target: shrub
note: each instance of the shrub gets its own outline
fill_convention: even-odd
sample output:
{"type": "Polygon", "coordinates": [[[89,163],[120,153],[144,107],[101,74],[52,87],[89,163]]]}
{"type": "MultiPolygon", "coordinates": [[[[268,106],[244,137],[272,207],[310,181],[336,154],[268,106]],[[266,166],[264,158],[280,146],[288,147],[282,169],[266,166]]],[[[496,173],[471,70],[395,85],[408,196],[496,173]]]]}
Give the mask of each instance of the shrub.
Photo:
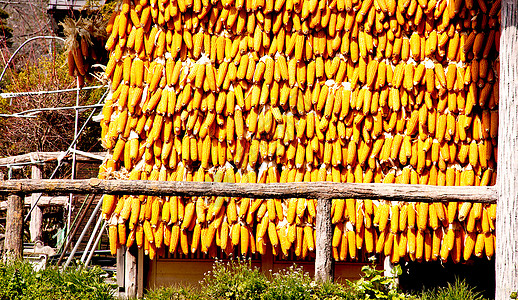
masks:
{"type": "Polygon", "coordinates": [[[220,261],[216,261],[213,267],[213,270],[208,272],[201,283],[203,288],[203,295],[210,299],[261,299],[260,296],[267,288],[267,281],[264,275],[260,272],[258,268],[252,268],[250,260],[240,259],[235,260],[231,260],[227,263],[220,261]]]}
{"type": "Polygon", "coordinates": [[[62,271],[56,268],[52,267],[39,271],[35,272],[29,262],[12,262],[10,263],[0,263],[0,300],[14,299],[18,300],[33,299],[76,299],[103,300],[113,299],[114,286],[105,282],[106,273],[98,267],[89,269],[81,267],[77,269],[69,269],[62,271]]]}
{"type": "Polygon", "coordinates": [[[302,268],[294,265],[273,274],[268,288],[263,296],[263,299],[268,300],[282,300],[295,299],[306,300],[312,299],[312,295],[315,295],[318,288],[317,283],[312,280],[308,273],[304,272],[302,268]]]}
{"type": "Polygon", "coordinates": [[[170,287],[160,287],[152,290],[148,290],[144,298],[146,300],[191,300],[202,299],[200,292],[192,287],[188,286],[187,287],[181,286],[174,286],[170,287]]]}
{"type": "Polygon", "coordinates": [[[485,300],[485,299],[480,292],[476,291],[474,287],[470,287],[464,280],[456,279],[453,284],[449,283],[448,282],[448,286],[422,291],[419,299],[424,300],[485,300]]]}
{"type": "Polygon", "coordinates": [[[396,279],[401,273],[401,268],[398,264],[394,267],[392,276],[384,276],[383,274],[384,270],[380,270],[376,269],[375,258],[371,258],[372,265],[363,266],[361,270],[365,274],[358,281],[354,282],[348,281],[348,282],[357,298],[362,299],[407,299],[411,296],[399,292],[396,279]]]}
{"type": "Polygon", "coordinates": [[[299,300],[338,299],[354,299],[348,289],[341,284],[330,282],[315,282],[301,267],[293,266],[272,274],[266,275],[251,265],[251,260],[237,259],[227,262],[217,261],[214,265],[212,270],[206,273],[204,278],[200,283],[201,287],[198,291],[192,287],[184,287],[178,286],[164,287],[148,291],[145,297],[146,300],[164,300],[197,299],[201,300],[210,299],[233,299],[284,300],[295,299],[299,300]]]}

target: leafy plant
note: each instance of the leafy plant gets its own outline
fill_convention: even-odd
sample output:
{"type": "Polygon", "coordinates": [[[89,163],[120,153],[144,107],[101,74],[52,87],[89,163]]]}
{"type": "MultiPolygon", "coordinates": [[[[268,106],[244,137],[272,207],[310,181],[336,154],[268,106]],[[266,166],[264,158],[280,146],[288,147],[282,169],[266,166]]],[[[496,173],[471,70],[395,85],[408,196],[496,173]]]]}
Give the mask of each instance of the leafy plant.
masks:
{"type": "Polygon", "coordinates": [[[312,299],[312,294],[313,296],[318,288],[317,283],[312,280],[308,273],[303,271],[302,267],[292,266],[273,274],[268,288],[263,296],[263,299],[268,300],[276,300],[299,299],[303,300],[306,299],[312,299]]]}
{"type": "Polygon", "coordinates": [[[203,295],[211,299],[261,299],[260,295],[264,292],[267,287],[267,281],[264,275],[260,272],[258,268],[252,268],[250,260],[240,259],[235,260],[231,260],[227,263],[220,261],[216,261],[213,267],[213,270],[208,272],[201,283],[203,295]]]}
{"type": "Polygon", "coordinates": [[[445,287],[436,288],[422,292],[419,299],[424,300],[485,300],[485,299],[480,292],[475,290],[475,288],[468,285],[465,280],[461,280],[457,278],[453,284],[450,283],[445,287]]]}
{"type": "Polygon", "coordinates": [[[201,295],[199,290],[197,290],[190,286],[174,286],[170,287],[160,287],[152,290],[148,290],[144,298],[146,300],[183,300],[192,299],[190,300],[202,299],[201,295]]]}
{"type": "Polygon", "coordinates": [[[401,267],[397,265],[394,267],[392,276],[384,276],[383,273],[385,271],[376,269],[375,258],[372,258],[372,265],[363,266],[361,270],[364,274],[361,279],[355,282],[348,281],[348,282],[357,298],[362,299],[407,299],[409,296],[399,292],[397,288],[397,282],[396,280],[397,276],[401,275],[401,267]]]}
{"type": "Polygon", "coordinates": [[[106,273],[98,267],[89,269],[81,267],[77,269],[69,269],[62,271],[54,267],[49,267],[43,270],[35,272],[29,262],[18,262],[0,263],[0,300],[57,299],[72,299],[109,300],[113,299],[114,286],[105,282],[106,273]]]}

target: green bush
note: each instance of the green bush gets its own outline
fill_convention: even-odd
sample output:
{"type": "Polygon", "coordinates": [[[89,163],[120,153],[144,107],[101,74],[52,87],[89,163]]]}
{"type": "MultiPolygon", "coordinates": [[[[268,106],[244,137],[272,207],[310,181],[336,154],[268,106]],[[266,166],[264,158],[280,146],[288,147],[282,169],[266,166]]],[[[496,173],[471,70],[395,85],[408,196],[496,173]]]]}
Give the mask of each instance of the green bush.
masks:
{"type": "Polygon", "coordinates": [[[268,289],[263,296],[263,299],[268,300],[281,300],[294,299],[307,300],[312,299],[312,296],[318,288],[318,285],[313,281],[311,277],[300,268],[295,266],[292,266],[271,275],[271,283],[268,289]]]}
{"type": "Polygon", "coordinates": [[[220,261],[216,261],[212,270],[207,273],[201,284],[203,288],[202,294],[209,299],[260,299],[261,294],[267,289],[267,281],[264,275],[256,268],[252,268],[250,260],[244,260],[238,259],[224,263],[220,261]]]}
{"type": "Polygon", "coordinates": [[[0,300],[51,299],[83,299],[96,300],[113,299],[114,286],[105,282],[106,273],[99,268],[95,267],[90,269],[82,268],[75,269],[71,268],[62,272],[58,269],[53,267],[38,271],[34,271],[29,262],[12,262],[10,263],[0,263],[0,300]]]}
{"type": "Polygon", "coordinates": [[[161,287],[151,290],[147,291],[145,298],[147,300],[192,300],[201,299],[200,291],[193,288],[194,287],[175,286],[170,287],[161,287]]]}
{"type": "Polygon", "coordinates": [[[351,296],[345,288],[341,285],[336,283],[328,282],[323,283],[314,281],[311,276],[300,267],[294,265],[271,275],[270,283],[268,288],[261,299],[268,300],[280,300],[299,299],[303,300],[318,299],[347,299],[351,296]]]}
{"type": "Polygon", "coordinates": [[[156,289],[146,293],[145,300],[161,300],[198,299],[202,300],[209,299],[230,299],[234,300],[245,299],[270,300],[283,300],[296,299],[304,300],[333,299],[354,299],[347,288],[340,284],[329,282],[319,283],[314,281],[301,267],[293,266],[275,273],[266,275],[257,268],[252,267],[250,260],[239,259],[226,262],[216,261],[212,270],[206,273],[204,278],[200,283],[201,287],[198,291],[191,287],[185,288],[176,286],[156,289]]]}
{"type": "MultiPolygon", "coordinates": [[[[294,266],[266,275],[253,266],[250,260],[238,259],[227,262],[217,261],[212,270],[206,273],[199,286],[177,286],[157,288],[146,292],[145,300],[193,300],[226,299],[288,300],[293,299],[301,300],[340,299],[407,299],[412,298],[422,300],[485,300],[481,294],[464,281],[458,280],[446,287],[424,290],[420,294],[412,296],[400,292],[396,286],[396,277],[402,271],[396,267],[393,276],[384,276],[383,271],[375,268],[375,264],[364,266],[362,278],[346,285],[330,282],[317,282],[300,267],[294,266]]],[[[11,263],[0,263],[0,300],[57,299],[114,300],[115,285],[106,282],[106,273],[97,267],[91,269],[80,267],[76,269],[72,268],[62,271],[54,267],[35,272],[29,262],[13,262],[11,263]]]]}
{"type": "Polygon", "coordinates": [[[453,284],[449,283],[448,282],[448,286],[422,291],[419,299],[422,300],[485,300],[485,299],[480,292],[476,291],[474,287],[470,287],[464,280],[456,279],[453,284]]]}
{"type": "Polygon", "coordinates": [[[361,270],[365,274],[359,280],[354,282],[348,281],[357,299],[407,299],[411,296],[399,292],[397,286],[397,276],[401,275],[401,268],[398,264],[394,267],[392,276],[383,276],[384,270],[376,270],[375,259],[372,259],[372,265],[363,266],[361,270]]]}

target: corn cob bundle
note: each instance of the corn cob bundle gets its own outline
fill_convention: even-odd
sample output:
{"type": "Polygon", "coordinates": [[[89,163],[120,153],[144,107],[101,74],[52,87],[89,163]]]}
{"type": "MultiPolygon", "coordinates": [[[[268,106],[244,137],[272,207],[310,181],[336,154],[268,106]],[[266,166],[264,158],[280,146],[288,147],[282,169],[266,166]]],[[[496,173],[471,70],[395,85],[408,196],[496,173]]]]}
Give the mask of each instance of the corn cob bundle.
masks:
{"type": "MultiPolygon", "coordinates": [[[[105,75],[110,81],[111,91],[103,110],[102,143],[110,152],[101,169],[99,177],[150,180],[232,182],[255,183],[317,181],[446,185],[489,185],[495,182],[498,120],[499,22],[500,1],[445,1],[327,0],[299,1],[220,0],[172,1],[123,0],[107,28],[110,35],[106,44],[110,56],[105,75]]],[[[113,252],[121,244],[142,246],[151,258],[166,252],[194,253],[199,251],[215,255],[218,248],[228,254],[264,253],[269,246],[275,255],[285,256],[292,252],[301,259],[314,254],[316,201],[311,199],[245,199],[229,197],[110,197],[103,206],[103,213],[109,221],[113,252]]],[[[383,253],[397,263],[401,258],[415,260],[468,260],[472,255],[492,257],[494,246],[495,205],[463,203],[392,203],[376,200],[334,199],[331,220],[335,225],[332,246],[335,260],[354,260],[366,253],[383,253]]]]}
{"type": "Polygon", "coordinates": [[[107,23],[99,17],[93,16],[89,18],[82,18],[75,20],[67,18],[59,24],[64,27],[64,33],[66,37],[65,44],[68,54],[68,70],[69,76],[77,77],[81,88],[84,84],[85,79],[92,80],[91,71],[91,65],[98,63],[106,59],[106,52],[102,46],[105,42],[107,36],[105,28],[107,23]]]}

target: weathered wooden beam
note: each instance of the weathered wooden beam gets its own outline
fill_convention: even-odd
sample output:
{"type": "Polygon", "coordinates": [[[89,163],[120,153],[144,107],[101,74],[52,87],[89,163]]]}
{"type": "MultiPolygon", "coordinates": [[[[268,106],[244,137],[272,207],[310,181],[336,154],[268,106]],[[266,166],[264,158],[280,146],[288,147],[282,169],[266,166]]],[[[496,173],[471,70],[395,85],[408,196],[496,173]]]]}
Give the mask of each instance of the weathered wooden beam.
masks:
{"type": "Polygon", "coordinates": [[[499,107],[498,156],[497,173],[498,171],[497,184],[498,198],[496,228],[495,275],[496,289],[495,300],[509,299],[512,293],[518,291],[518,167],[518,42],[518,2],[514,0],[502,0],[501,5],[501,28],[500,51],[499,107]]]}
{"type": "Polygon", "coordinates": [[[8,204],[6,226],[4,246],[4,251],[3,256],[4,260],[19,259],[22,257],[23,251],[23,242],[22,238],[23,230],[23,216],[22,195],[18,194],[13,194],[8,197],[8,204]]]}
{"type": "MultiPolygon", "coordinates": [[[[0,158],[0,166],[5,166],[13,164],[22,163],[38,163],[51,161],[56,160],[62,156],[64,152],[32,152],[21,155],[0,158]]],[[[76,160],[81,161],[89,161],[96,160],[89,156],[81,155],[80,153],[76,153],[76,160]]],[[[94,152],[90,154],[92,154],[95,156],[100,156],[104,157],[106,154],[106,152],[94,152]]],[[[72,158],[72,153],[62,158],[67,160],[72,158]]]]}
{"type": "Polygon", "coordinates": [[[200,182],[121,180],[101,180],[93,178],[81,180],[60,179],[28,180],[30,179],[18,180],[0,181],[0,194],[25,193],[43,192],[48,193],[102,194],[167,195],[190,196],[224,196],[258,198],[276,198],[280,199],[293,198],[328,199],[342,198],[369,199],[384,199],[392,201],[423,202],[441,202],[454,201],[495,203],[497,198],[496,188],[492,186],[476,187],[415,185],[368,183],[348,183],[314,182],[255,184],[200,182]]]}
{"type": "MultiPolygon", "coordinates": [[[[63,206],[68,204],[69,198],[68,196],[41,196],[37,204],[38,207],[63,206]]],[[[25,208],[29,207],[30,209],[31,205],[32,196],[27,196],[24,200],[24,206],[25,208]]],[[[6,210],[8,205],[6,201],[0,201],[0,210],[6,210]]]]}

